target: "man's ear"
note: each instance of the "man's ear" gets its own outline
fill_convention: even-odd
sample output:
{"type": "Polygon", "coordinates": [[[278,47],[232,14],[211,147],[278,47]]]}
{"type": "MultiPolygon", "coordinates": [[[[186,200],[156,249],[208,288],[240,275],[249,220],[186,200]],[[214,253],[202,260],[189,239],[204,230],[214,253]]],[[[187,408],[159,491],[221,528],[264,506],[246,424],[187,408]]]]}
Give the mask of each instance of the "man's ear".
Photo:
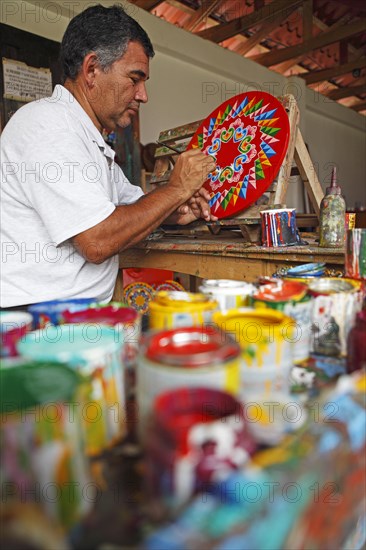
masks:
{"type": "Polygon", "coordinates": [[[83,79],[89,89],[92,89],[95,85],[95,80],[98,73],[101,69],[97,56],[94,52],[89,52],[85,57],[83,61],[81,71],[83,79]]]}

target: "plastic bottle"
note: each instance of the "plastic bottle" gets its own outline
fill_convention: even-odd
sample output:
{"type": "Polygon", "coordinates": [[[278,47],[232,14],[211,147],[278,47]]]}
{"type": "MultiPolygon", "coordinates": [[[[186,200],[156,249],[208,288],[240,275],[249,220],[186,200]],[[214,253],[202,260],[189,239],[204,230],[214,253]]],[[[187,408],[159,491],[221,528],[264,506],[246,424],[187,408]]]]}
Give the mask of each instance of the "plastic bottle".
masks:
{"type": "Polygon", "coordinates": [[[320,207],[319,247],[323,247],[336,248],[344,246],[345,232],[345,222],[346,204],[341,192],[341,187],[337,185],[336,174],[336,169],[334,166],[332,173],[331,186],[326,188],[326,193],[321,202],[320,207]]]}

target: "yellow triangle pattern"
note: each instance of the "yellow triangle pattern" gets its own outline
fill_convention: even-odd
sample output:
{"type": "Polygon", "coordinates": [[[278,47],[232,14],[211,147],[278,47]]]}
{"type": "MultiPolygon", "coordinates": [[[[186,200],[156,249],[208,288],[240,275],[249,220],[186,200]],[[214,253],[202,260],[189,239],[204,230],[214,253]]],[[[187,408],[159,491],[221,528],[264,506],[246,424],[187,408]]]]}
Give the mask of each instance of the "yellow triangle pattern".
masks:
{"type": "Polygon", "coordinates": [[[262,165],[272,166],[272,165],[268,158],[262,149],[259,154],[260,160],[262,165]]]}
{"type": "Polygon", "coordinates": [[[215,125],[214,123],[213,131],[216,130],[216,129],[220,124],[222,120],[222,114],[223,113],[219,112],[216,118],[215,125]]]}
{"type": "Polygon", "coordinates": [[[264,120],[258,120],[257,122],[259,126],[265,126],[269,127],[274,125],[279,119],[278,117],[276,118],[264,120]]]}
{"type": "Polygon", "coordinates": [[[240,114],[241,114],[245,115],[246,113],[252,106],[255,101],[255,98],[253,98],[243,109],[240,114]]]}

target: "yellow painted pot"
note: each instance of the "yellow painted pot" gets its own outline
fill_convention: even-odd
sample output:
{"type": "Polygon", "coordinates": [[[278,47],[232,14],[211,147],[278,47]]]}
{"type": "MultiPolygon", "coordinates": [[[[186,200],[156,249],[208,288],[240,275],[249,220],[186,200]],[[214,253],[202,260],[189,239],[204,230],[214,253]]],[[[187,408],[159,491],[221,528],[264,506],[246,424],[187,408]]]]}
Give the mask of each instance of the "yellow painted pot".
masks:
{"type": "Polygon", "coordinates": [[[230,310],[225,313],[214,313],[212,320],[214,326],[230,334],[241,347],[241,385],[242,395],[268,393],[275,391],[289,392],[289,372],[293,364],[293,354],[295,321],[281,312],[264,308],[255,310],[243,309],[230,310]]]}
{"type": "Polygon", "coordinates": [[[178,328],[180,327],[199,326],[211,321],[213,312],[218,311],[218,303],[206,295],[199,293],[192,293],[175,291],[161,291],[156,293],[154,300],[149,303],[149,328],[153,330],[178,328]]]}
{"type": "Polygon", "coordinates": [[[280,311],[291,318],[295,321],[294,333],[293,338],[294,342],[293,351],[295,363],[300,363],[309,358],[311,342],[312,314],[313,301],[310,296],[306,296],[299,300],[275,301],[275,302],[256,299],[254,295],[251,300],[253,307],[262,309],[265,308],[272,309],[276,311],[280,311]]]}
{"type": "Polygon", "coordinates": [[[218,302],[221,311],[226,311],[228,310],[247,306],[249,297],[255,292],[255,286],[244,281],[231,280],[227,279],[209,279],[203,281],[202,284],[199,288],[200,292],[208,296],[212,299],[218,302]]]}

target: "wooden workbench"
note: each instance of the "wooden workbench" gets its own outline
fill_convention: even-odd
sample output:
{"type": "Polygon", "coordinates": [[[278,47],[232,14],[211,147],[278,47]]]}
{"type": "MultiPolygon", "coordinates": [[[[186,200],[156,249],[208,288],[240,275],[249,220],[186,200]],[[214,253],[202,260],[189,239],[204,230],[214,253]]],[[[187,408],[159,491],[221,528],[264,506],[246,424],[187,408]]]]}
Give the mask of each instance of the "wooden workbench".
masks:
{"type": "MultiPolygon", "coordinates": [[[[160,233],[119,254],[119,265],[121,269],[130,267],[166,269],[201,278],[222,278],[254,281],[259,276],[270,276],[280,268],[285,268],[310,262],[325,262],[328,268],[342,271],[344,266],[344,250],[319,248],[313,237],[302,237],[310,244],[299,246],[266,248],[245,242],[241,236],[231,231],[229,235],[225,234],[200,236],[192,235],[185,236],[179,235],[173,236],[160,233]]],[[[122,296],[122,278],[118,277],[114,299],[119,300],[122,296]]]]}

